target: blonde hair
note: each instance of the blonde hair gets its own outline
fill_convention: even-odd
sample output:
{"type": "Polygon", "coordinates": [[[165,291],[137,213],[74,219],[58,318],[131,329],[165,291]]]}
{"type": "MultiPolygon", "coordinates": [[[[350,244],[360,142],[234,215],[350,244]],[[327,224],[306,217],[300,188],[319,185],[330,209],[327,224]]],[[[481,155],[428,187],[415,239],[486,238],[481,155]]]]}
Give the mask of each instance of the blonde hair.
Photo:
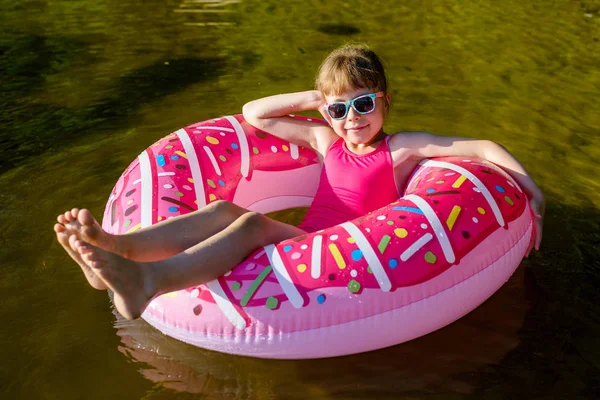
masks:
{"type": "Polygon", "coordinates": [[[388,94],[387,80],[383,64],[377,55],[365,45],[347,44],[335,50],[328,55],[321,65],[315,81],[315,88],[325,95],[336,95],[345,92],[365,88],[381,91],[388,94]]]}

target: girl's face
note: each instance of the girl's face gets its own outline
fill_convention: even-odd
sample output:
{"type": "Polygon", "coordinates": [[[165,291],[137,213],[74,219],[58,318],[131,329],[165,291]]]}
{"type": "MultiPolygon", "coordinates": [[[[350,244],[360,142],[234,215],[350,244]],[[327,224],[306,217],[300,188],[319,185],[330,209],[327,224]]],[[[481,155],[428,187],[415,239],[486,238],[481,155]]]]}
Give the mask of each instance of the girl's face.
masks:
{"type": "MultiPolygon", "coordinates": [[[[345,117],[341,119],[333,119],[326,111],[324,114],[327,120],[336,133],[346,141],[356,145],[370,144],[371,140],[382,130],[386,111],[386,101],[389,94],[384,94],[383,96],[375,98],[375,110],[367,114],[359,114],[353,107],[349,106],[345,117]]],[[[376,91],[369,89],[359,89],[335,95],[326,95],[325,100],[327,104],[338,102],[347,102],[356,98],[367,94],[376,93],[376,91]]]]}

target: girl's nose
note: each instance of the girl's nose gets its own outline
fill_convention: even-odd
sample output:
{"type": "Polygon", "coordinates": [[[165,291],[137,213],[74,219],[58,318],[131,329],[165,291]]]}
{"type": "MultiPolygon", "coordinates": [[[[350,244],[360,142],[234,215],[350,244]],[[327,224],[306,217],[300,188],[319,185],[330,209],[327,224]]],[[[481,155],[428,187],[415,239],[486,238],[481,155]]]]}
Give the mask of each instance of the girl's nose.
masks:
{"type": "Polygon", "coordinates": [[[353,107],[350,107],[347,114],[347,118],[351,120],[356,120],[360,118],[360,114],[355,111],[353,107]]]}

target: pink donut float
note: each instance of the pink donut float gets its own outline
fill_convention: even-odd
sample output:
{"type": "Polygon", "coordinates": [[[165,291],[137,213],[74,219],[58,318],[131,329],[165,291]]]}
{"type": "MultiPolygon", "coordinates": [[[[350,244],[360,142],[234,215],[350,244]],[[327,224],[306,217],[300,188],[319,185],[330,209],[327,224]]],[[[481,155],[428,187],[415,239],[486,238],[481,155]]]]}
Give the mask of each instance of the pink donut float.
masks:
{"type": "MultiPolygon", "coordinates": [[[[534,231],[527,196],[507,173],[487,161],[455,157],[423,161],[412,176],[403,197],[380,209],[348,222],[258,249],[228,274],[206,284],[163,295],[153,300],[141,317],[167,335],[200,347],[235,354],[267,358],[291,359],[329,357],[368,351],[411,340],[447,325],[479,306],[507,281],[524,256],[534,231]]],[[[309,206],[317,189],[321,166],[315,152],[284,141],[252,127],[238,115],[201,122],[179,130],[158,141],[140,154],[123,173],[109,197],[102,224],[104,229],[114,234],[124,234],[194,210],[218,199],[230,201],[248,209],[264,213],[294,207],[309,206]]]]}

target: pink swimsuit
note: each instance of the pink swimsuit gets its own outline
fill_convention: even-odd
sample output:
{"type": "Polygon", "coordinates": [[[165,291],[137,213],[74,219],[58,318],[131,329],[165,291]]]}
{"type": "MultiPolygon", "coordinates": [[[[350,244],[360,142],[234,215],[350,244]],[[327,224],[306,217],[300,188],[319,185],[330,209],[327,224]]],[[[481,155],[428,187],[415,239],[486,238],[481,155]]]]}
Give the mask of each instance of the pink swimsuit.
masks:
{"type": "Polygon", "coordinates": [[[373,151],[363,155],[355,154],[348,150],[342,138],[333,143],[326,153],[318,187],[314,200],[303,220],[298,227],[308,232],[313,232],[351,220],[387,205],[400,197],[395,181],[393,164],[388,142],[389,136],[373,151]]]}

